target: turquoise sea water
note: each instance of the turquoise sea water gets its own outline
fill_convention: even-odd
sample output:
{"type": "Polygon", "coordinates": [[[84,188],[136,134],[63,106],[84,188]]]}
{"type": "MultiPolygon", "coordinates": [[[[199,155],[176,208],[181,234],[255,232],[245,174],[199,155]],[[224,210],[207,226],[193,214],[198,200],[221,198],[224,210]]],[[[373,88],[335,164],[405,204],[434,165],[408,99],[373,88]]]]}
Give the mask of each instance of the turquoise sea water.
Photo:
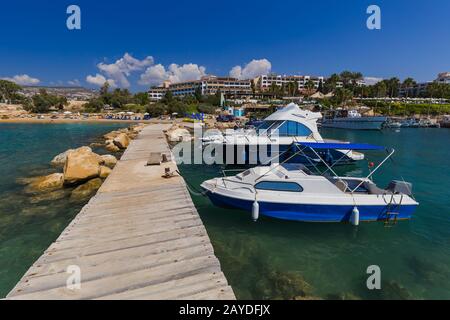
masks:
{"type": "MultiPolygon", "coordinates": [[[[80,202],[69,202],[68,195],[61,200],[44,201],[31,197],[23,192],[24,186],[18,183],[18,179],[43,175],[55,172],[49,165],[50,160],[56,155],[68,149],[90,144],[106,133],[120,127],[125,127],[125,124],[0,124],[0,297],[4,297],[31,265],[56,238],[78,212],[87,200],[80,202]]],[[[104,150],[94,150],[100,153],[104,150]]]]}
{"type": "MultiPolygon", "coordinates": [[[[414,191],[420,205],[413,221],[403,222],[389,229],[378,223],[363,224],[356,228],[349,225],[298,223],[262,218],[256,223],[252,222],[248,213],[237,210],[227,210],[213,207],[207,198],[192,196],[205,224],[225,273],[238,298],[244,299],[271,298],[291,298],[304,295],[326,298],[381,298],[450,299],[450,174],[448,169],[450,129],[403,129],[399,131],[368,132],[329,130],[322,132],[325,137],[396,147],[395,164],[389,163],[375,179],[383,186],[393,178],[403,178],[414,183],[414,191]],[[375,264],[381,267],[382,290],[373,292],[366,289],[366,267],[375,264]]],[[[73,203],[66,197],[60,200],[36,202],[23,192],[23,186],[16,181],[20,178],[52,173],[49,163],[53,156],[67,149],[89,144],[105,133],[125,124],[0,124],[0,297],[5,296],[23,274],[74,217],[85,202],[73,203]]],[[[183,165],[179,166],[185,179],[198,187],[202,181],[220,175],[221,166],[191,166],[183,165]]],[[[338,169],[343,174],[360,175],[367,171],[367,162],[338,169]]],[[[381,157],[367,154],[370,161],[379,162],[381,157]]]]}
{"type": "MultiPolygon", "coordinates": [[[[238,298],[244,299],[273,298],[289,299],[300,295],[337,299],[450,299],[450,172],[448,164],[450,157],[450,129],[416,129],[388,130],[379,132],[352,131],[327,129],[322,132],[323,137],[390,146],[397,150],[393,162],[389,162],[380,173],[375,175],[375,181],[381,186],[386,186],[390,180],[403,178],[413,183],[414,193],[420,204],[413,220],[400,223],[388,229],[381,223],[365,223],[356,228],[346,224],[318,224],[282,221],[264,217],[254,224],[249,213],[237,210],[222,209],[212,206],[208,199],[200,196],[193,196],[194,201],[205,224],[225,273],[238,298]],[[371,265],[378,265],[381,269],[382,290],[369,291],[366,286],[367,268],[371,265]]],[[[221,166],[204,167],[181,165],[183,177],[198,187],[205,179],[221,176],[221,166]]],[[[367,172],[367,160],[357,164],[339,168],[338,173],[344,175],[362,175],[367,172]]],[[[378,163],[384,158],[382,154],[366,153],[368,160],[378,163]]]]}

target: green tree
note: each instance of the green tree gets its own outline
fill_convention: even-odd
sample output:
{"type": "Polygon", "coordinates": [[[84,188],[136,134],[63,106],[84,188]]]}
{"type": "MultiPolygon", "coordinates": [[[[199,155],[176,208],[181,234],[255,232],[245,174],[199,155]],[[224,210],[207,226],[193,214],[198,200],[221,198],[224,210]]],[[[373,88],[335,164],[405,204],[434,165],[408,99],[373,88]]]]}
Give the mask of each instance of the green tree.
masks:
{"type": "Polygon", "coordinates": [[[135,94],[133,98],[133,102],[140,105],[144,106],[148,104],[149,102],[149,97],[147,92],[139,92],[135,94]]]}
{"type": "Polygon", "coordinates": [[[174,102],[174,97],[172,92],[169,89],[165,94],[160,101],[161,103],[166,104],[170,104],[173,100],[174,102]]]}
{"type": "Polygon", "coordinates": [[[151,105],[147,105],[146,110],[150,115],[152,117],[158,117],[167,113],[167,107],[162,103],[158,103],[151,105]]]}
{"type": "MultiPolygon", "coordinates": [[[[416,82],[413,78],[409,77],[405,79],[401,85],[402,88],[407,89],[411,88],[417,84],[416,82]]],[[[409,95],[410,90],[406,90],[406,97],[410,96],[409,95]]]]}
{"type": "Polygon", "coordinates": [[[310,79],[306,82],[305,87],[306,89],[308,94],[311,95],[314,91],[315,87],[315,83],[310,79]]]}
{"type": "Polygon", "coordinates": [[[256,86],[254,81],[251,81],[251,86],[252,96],[255,97],[256,91],[256,86]]]}
{"type": "Polygon", "coordinates": [[[108,94],[109,92],[110,85],[108,81],[106,81],[102,86],[100,89],[100,96],[104,96],[108,94]]]}
{"type": "Polygon", "coordinates": [[[332,92],[337,89],[337,84],[340,80],[340,79],[339,75],[335,74],[332,74],[330,77],[325,80],[324,87],[324,93],[326,94],[332,92]]]}
{"type": "Polygon", "coordinates": [[[353,94],[351,90],[344,88],[338,88],[335,90],[335,94],[333,98],[332,99],[333,103],[337,105],[344,105],[348,102],[353,98],[353,94]]]}
{"type": "Polygon", "coordinates": [[[194,96],[198,102],[201,102],[203,97],[202,96],[202,90],[200,86],[199,86],[195,89],[194,96]]]}
{"type": "Polygon", "coordinates": [[[44,89],[40,89],[39,93],[35,95],[32,97],[32,101],[33,105],[32,110],[33,111],[37,113],[44,113],[48,112],[50,108],[55,107],[62,109],[67,103],[67,99],[64,97],[59,96],[50,94],[44,89]]]}
{"type": "Polygon", "coordinates": [[[22,88],[22,87],[15,83],[11,81],[5,80],[0,80],[0,101],[4,101],[6,100],[11,101],[17,94],[22,88]]]}
{"type": "Polygon", "coordinates": [[[96,113],[102,111],[103,108],[105,104],[104,103],[103,99],[99,98],[101,97],[97,97],[90,100],[90,101],[83,106],[85,112],[96,113]]]}
{"type": "Polygon", "coordinates": [[[399,92],[400,84],[400,80],[396,77],[394,77],[386,81],[387,91],[390,97],[397,97],[399,92]]]}
{"type": "Polygon", "coordinates": [[[133,97],[129,91],[128,89],[124,89],[116,88],[111,92],[110,97],[110,103],[111,107],[119,109],[122,109],[126,104],[134,102],[133,101],[133,97]]]}
{"type": "Polygon", "coordinates": [[[385,82],[384,80],[377,83],[373,86],[373,91],[374,97],[386,97],[387,92],[387,88],[386,81],[385,82]]]}
{"type": "Polygon", "coordinates": [[[318,90],[318,92],[324,93],[324,85],[323,81],[319,81],[318,90]]]}

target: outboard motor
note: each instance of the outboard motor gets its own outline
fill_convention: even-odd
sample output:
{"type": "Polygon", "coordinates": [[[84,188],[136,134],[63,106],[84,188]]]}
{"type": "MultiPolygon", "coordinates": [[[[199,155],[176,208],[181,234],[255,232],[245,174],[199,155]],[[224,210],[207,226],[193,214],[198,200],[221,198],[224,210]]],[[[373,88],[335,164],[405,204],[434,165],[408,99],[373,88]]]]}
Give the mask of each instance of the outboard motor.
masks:
{"type": "Polygon", "coordinates": [[[386,189],[386,190],[390,191],[394,194],[404,194],[410,196],[412,196],[412,184],[408,182],[402,181],[395,180],[391,181],[386,189]]]}

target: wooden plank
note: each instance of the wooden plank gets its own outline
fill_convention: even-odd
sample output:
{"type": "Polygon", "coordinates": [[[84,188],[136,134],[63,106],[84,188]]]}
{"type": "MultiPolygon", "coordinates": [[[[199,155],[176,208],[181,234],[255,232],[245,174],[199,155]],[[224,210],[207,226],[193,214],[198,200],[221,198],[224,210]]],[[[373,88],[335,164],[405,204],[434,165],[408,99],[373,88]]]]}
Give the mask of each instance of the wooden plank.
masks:
{"type": "Polygon", "coordinates": [[[188,193],[183,178],[178,176],[168,179],[161,178],[165,168],[175,171],[177,167],[173,161],[151,166],[146,166],[150,153],[170,155],[170,150],[162,133],[169,125],[148,125],[130,145],[98,192],[81,210],[59,237],[29,269],[21,280],[9,294],[6,299],[223,299],[235,299],[234,294],[221,270],[206,231],[188,193]],[[66,272],[69,265],[77,265],[81,271],[81,290],[72,290],[65,286],[69,276],[66,272]]]}
{"type": "Polygon", "coordinates": [[[134,271],[112,276],[108,276],[108,265],[104,266],[103,278],[90,281],[82,281],[80,290],[73,290],[66,287],[65,283],[61,286],[54,288],[22,294],[19,290],[17,295],[10,296],[11,298],[18,299],[90,299],[99,298],[103,296],[152,285],[162,283],[176,279],[179,279],[199,273],[216,270],[219,266],[218,261],[209,257],[199,257],[153,268],[134,271]]]}

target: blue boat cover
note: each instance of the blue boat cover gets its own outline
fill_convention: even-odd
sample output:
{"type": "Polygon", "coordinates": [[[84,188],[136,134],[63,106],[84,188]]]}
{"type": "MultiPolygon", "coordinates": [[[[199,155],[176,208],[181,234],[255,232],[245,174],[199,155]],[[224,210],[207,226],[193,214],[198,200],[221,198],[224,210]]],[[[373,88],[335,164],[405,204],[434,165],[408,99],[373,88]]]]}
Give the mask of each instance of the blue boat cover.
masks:
{"type": "Polygon", "coordinates": [[[384,150],[385,148],[381,146],[372,145],[368,144],[360,143],[330,143],[308,142],[297,142],[296,144],[300,146],[311,147],[309,148],[316,149],[330,149],[353,150],[384,150]]]}

